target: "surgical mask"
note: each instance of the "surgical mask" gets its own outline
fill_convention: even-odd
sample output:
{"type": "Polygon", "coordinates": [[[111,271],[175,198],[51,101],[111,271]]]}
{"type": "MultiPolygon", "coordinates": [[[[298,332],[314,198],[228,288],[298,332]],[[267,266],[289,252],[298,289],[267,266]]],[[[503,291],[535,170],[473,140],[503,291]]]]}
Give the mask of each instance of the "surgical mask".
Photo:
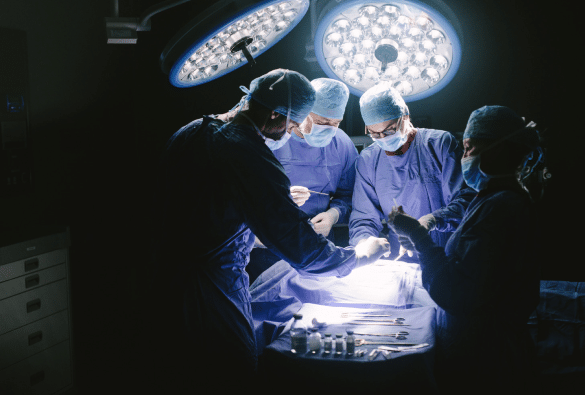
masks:
{"type": "Polygon", "coordinates": [[[475,190],[479,192],[481,190],[485,188],[488,182],[492,177],[483,172],[479,167],[481,159],[481,155],[476,155],[474,156],[469,156],[461,160],[461,165],[462,169],[463,177],[467,185],[475,190]]]}
{"type": "Polygon", "coordinates": [[[241,115],[245,117],[253,126],[257,132],[263,139],[265,143],[271,151],[275,151],[285,145],[288,141],[291,135],[286,130],[282,138],[278,140],[274,140],[262,134],[260,130],[252,119],[242,112],[241,115]]]}
{"type": "Polygon", "coordinates": [[[379,139],[373,139],[382,149],[389,152],[393,152],[399,149],[403,145],[404,145],[409,135],[400,133],[396,133],[393,135],[387,136],[383,138],[379,139]]]}
{"type": "MultiPolygon", "coordinates": [[[[463,177],[467,185],[479,192],[486,187],[489,180],[495,178],[503,178],[515,176],[515,173],[494,175],[489,175],[482,171],[480,167],[481,159],[481,154],[462,158],[461,163],[463,177]]],[[[497,140],[481,150],[482,153],[497,146],[520,132],[524,131],[524,127],[506,136],[497,140]]]]}
{"type": "Polygon", "coordinates": [[[317,125],[313,123],[309,134],[302,134],[308,145],[315,147],[324,147],[329,144],[339,128],[327,125],[317,125]]]}
{"type": "Polygon", "coordinates": [[[271,151],[273,151],[277,150],[282,147],[287,143],[291,136],[291,134],[286,131],[282,137],[278,140],[274,140],[265,136],[261,134],[261,135],[264,139],[265,143],[271,151]]]}

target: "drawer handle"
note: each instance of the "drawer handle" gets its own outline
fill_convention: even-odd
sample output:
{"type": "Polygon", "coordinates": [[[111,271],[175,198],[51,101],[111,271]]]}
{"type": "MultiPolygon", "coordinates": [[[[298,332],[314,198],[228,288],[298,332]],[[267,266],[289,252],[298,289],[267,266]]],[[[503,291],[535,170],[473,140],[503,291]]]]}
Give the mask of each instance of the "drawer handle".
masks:
{"type": "Polygon", "coordinates": [[[40,276],[37,274],[30,276],[25,278],[25,288],[28,288],[33,287],[39,285],[40,281],[40,276]]]}
{"type": "Polygon", "coordinates": [[[33,270],[38,269],[39,265],[39,261],[38,258],[34,258],[24,262],[25,269],[25,273],[26,272],[33,270]]]}
{"type": "Polygon", "coordinates": [[[41,300],[39,299],[35,299],[35,300],[28,302],[26,308],[27,306],[27,313],[31,313],[32,312],[40,309],[41,307],[41,300]]]}
{"type": "Polygon", "coordinates": [[[30,376],[30,385],[32,386],[38,384],[44,380],[45,376],[45,372],[44,371],[40,371],[30,376]]]}
{"type": "Polygon", "coordinates": [[[29,346],[30,346],[41,341],[42,339],[42,331],[38,331],[34,333],[33,333],[28,336],[28,342],[29,346]]]}

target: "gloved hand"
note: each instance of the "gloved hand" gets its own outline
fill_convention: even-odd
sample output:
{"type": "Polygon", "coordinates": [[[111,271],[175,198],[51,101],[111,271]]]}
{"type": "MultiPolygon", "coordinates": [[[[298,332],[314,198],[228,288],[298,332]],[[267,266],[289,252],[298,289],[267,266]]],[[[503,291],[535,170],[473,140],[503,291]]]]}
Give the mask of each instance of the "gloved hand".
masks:
{"type": "Polygon", "coordinates": [[[413,256],[414,246],[411,242],[409,238],[406,236],[398,235],[398,240],[400,244],[400,248],[398,258],[397,256],[396,261],[406,254],[410,257],[412,257],[413,256]]]}
{"type": "Polygon", "coordinates": [[[301,206],[309,199],[310,195],[308,188],[301,186],[291,186],[290,191],[291,194],[294,202],[300,207],[301,206]]]}
{"type": "Polygon", "coordinates": [[[436,227],[436,219],[432,214],[428,214],[419,218],[418,221],[427,231],[428,232],[434,230],[436,227]]]}
{"type": "Polygon", "coordinates": [[[333,225],[337,222],[339,218],[339,214],[338,210],[334,208],[330,208],[330,209],[317,215],[311,219],[312,224],[313,222],[315,232],[327,237],[330,232],[333,225]]]}
{"type": "Polygon", "coordinates": [[[415,243],[417,239],[427,234],[427,229],[420,224],[418,220],[404,212],[402,206],[393,207],[388,219],[388,224],[398,236],[405,236],[409,238],[411,242],[415,243]]]}
{"type": "MultiPolygon", "coordinates": [[[[398,235],[398,239],[400,243],[401,247],[400,248],[399,257],[404,256],[402,255],[408,254],[409,258],[413,256],[414,246],[410,240],[407,236],[398,235]]],[[[428,232],[434,230],[436,227],[436,218],[432,214],[428,214],[423,216],[418,219],[419,224],[425,228],[428,232]]]]}
{"type": "Polygon", "coordinates": [[[266,248],[266,247],[260,240],[256,235],[255,238],[255,242],[253,248],[266,248]]]}
{"type": "Polygon", "coordinates": [[[355,247],[356,256],[358,259],[358,267],[364,266],[375,262],[383,255],[390,252],[390,244],[386,238],[378,238],[371,236],[366,239],[362,239],[355,247]]]}

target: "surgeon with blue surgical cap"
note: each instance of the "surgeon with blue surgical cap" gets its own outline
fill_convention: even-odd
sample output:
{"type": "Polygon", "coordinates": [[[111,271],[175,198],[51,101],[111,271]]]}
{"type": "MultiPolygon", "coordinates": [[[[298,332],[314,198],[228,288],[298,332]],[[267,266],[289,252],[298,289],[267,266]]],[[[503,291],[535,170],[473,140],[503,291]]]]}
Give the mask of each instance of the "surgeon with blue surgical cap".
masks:
{"type": "MultiPolygon", "coordinates": [[[[310,216],[316,232],[335,242],[332,226],[338,223],[348,223],[351,206],[351,199],[355,178],[355,161],[358,156],[357,149],[347,134],[338,127],[343,118],[349,95],[349,89],[342,81],[326,78],[318,78],[310,82],[316,93],[316,101],[310,113],[298,127],[293,127],[290,140],[286,145],[274,151],[276,157],[283,166],[293,186],[303,187],[311,191],[309,199],[301,205],[301,209],[310,216]]],[[[251,280],[278,260],[277,256],[266,249],[255,248],[252,253],[249,268],[251,280]]]]}
{"type": "Polygon", "coordinates": [[[485,106],[471,113],[463,138],[464,152],[462,163],[466,183],[477,191],[477,196],[471,201],[457,230],[453,233],[445,247],[437,245],[417,220],[401,207],[394,209],[389,218],[389,224],[395,232],[409,238],[419,255],[422,272],[422,283],[438,306],[436,329],[436,379],[443,393],[473,392],[488,393],[535,393],[528,388],[534,380],[534,346],[528,332],[527,321],[539,302],[538,224],[533,215],[533,204],[519,177],[534,169],[525,166],[527,155],[538,152],[538,132],[524,123],[524,119],[506,106],[485,106]]]}
{"type": "Polygon", "coordinates": [[[365,133],[373,139],[374,143],[362,151],[356,162],[356,177],[349,226],[351,245],[357,245],[371,236],[376,236],[387,230],[391,246],[391,260],[403,255],[402,260],[417,262],[416,254],[404,255],[406,249],[400,246],[400,237],[390,229],[384,229],[385,220],[392,210],[395,201],[418,219],[438,245],[444,246],[463,215],[464,210],[471,199],[469,189],[465,189],[460,163],[462,151],[455,137],[446,131],[413,127],[408,107],[399,93],[389,82],[382,82],[367,90],[360,98],[360,109],[365,125],[365,133]]]}
{"type": "Polygon", "coordinates": [[[242,109],[228,124],[208,116],[197,126],[187,125],[174,134],[168,142],[161,161],[157,207],[155,258],[159,266],[158,279],[168,281],[168,288],[177,295],[186,334],[185,343],[180,345],[181,355],[188,382],[211,379],[221,372],[223,378],[214,384],[214,391],[224,392],[230,384],[239,388],[252,378],[257,366],[257,351],[250,299],[248,275],[245,270],[256,235],[281,259],[285,260],[299,272],[320,276],[347,276],[354,268],[374,262],[389,249],[387,240],[374,237],[367,241],[364,248],[338,247],[314,230],[308,215],[299,209],[290,194],[290,180],[269,147],[286,138],[289,130],[303,122],[313,107],[316,93],[307,78],[295,71],[277,69],[255,79],[249,84],[247,109],[242,109]]]}

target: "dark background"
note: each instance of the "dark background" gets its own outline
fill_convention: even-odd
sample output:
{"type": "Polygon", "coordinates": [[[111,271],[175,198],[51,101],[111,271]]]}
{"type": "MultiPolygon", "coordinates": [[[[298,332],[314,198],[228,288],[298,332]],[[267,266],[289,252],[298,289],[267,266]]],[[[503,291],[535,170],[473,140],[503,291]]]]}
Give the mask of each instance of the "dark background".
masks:
{"type": "MultiPolygon", "coordinates": [[[[193,1],[153,16],[151,32],[139,32],[137,45],[107,45],[104,17],[111,16],[108,0],[24,0],[1,2],[0,27],[25,31],[28,43],[29,116],[33,166],[34,192],[0,199],[0,235],[11,235],[47,227],[70,226],[71,235],[71,279],[78,378],[90,383],[99,370],[88,370],[86,361],[118,372],[126,362],[118,352],[144,328],[150,282],[148,275],[150,261],[148,233],[150,202],[157,161],[167,139],[180,127],[204,114],[226,112],[243,96],[238,85],[248,85],[252,79],[278,67],[299,71],[311,79],[326,76],[316,63],[304,62],[305,44],[310,34],[309,13],[290,34],[258,58],[256,67],[246,65],[221,78],[195,88],[173,88],[159,66],[159,56],[174,32],[213,2],[193,1]]],[[[581,212],[581,144],[583,131],[574,108],[580,69],[577,60],[582,47],[577,31],[577,13],[559,9],[551,3],[503,0],[483,1],[445,0],[461,22],[465,43],[461,66],[451,84],[428,99],[408,103],[412,115],[429,119],[432,127],[461,135],[471,112],[484,105],[507,105],[548,131],[545,135],[551,179],[538,217],[544,230],[542,249],[544,279],[579,281],[583,278],[582,259],[576,258],[583,220],[581,212]]],[[[364,133],[356,96],[351,96],[342,128],[351,136],[364,133]]],[[[120,16],[136,17],[159,0],[120,0],[120,16]]]]}

